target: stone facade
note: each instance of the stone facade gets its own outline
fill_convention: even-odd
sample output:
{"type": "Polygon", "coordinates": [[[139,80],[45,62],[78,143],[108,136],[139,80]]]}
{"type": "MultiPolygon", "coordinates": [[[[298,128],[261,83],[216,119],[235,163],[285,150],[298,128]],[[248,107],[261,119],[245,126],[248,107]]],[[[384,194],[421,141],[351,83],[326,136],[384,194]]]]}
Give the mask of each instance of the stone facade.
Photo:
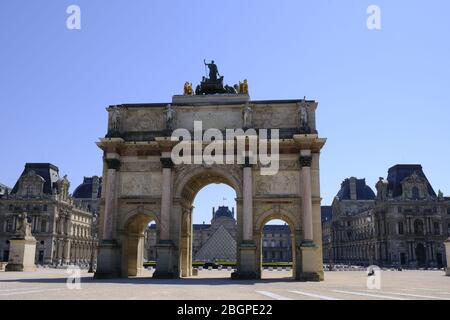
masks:
{"type": "MultiPolygon", "coordinates": [[[[237,272],[232,277],[239,278],[257,278],[261,276],[263,226],[272,219],[281,219],[287,222],[292,230],[292,241],[294,249],[294,277],[300,280],[323,280],[320,205],[319,165],[320,151],[326,140],[317,135],[315,113],[318,103],[311,100],[252,101],[246,94],[218,94],[201,96],[175,96],[170,107],[167,103],[155,104],[125,104],[108,108],[109,122],[107,135],[96,144],[103,150],[104,163],[102,197],[100,208],[100,230],[101,240],[96,278],[139,275],[142,270],[145,231],[149,222],[154,220],[159,227],[157,234],[157,264],[154,277],[178,277],[191,275],[193,254],[192,204],[198,190],[211,183],[226,183],[236,191],[237,202],[236,211],[237,272]],[[275,175],[263,175],[259,164],[242,163],[226,164],[174,164],[171,160],[171,150],[179,143],[170,139],[171,132],[175,129],[185,129],[192,135],[194,128],[194,120],[202,121],[203,131],[212,128],[222,130],[244,128],[244,111],[249,107],[252,111],[251,123],[247,118],[246,126],[255,129],[279,129],[280,171],[275,175]],[[303,110],[301,119],[299,109],[303,110]]],[[[234,138],[225,142],[236,142],[234,138]]]]}
{"type": "Polygon", "coordinates": [[[23,172],[11,192],[0,197],[0,260],[7,261],[9,257],[10,241],[16,231],[18,215],[25,212],[31,220],[31,233],[37,239],[35,263],[39,265],[65,265],[69,264],[86,265],[91,261],[91,257],[97,241],[93,236],[92,229],[94,218],[92,213],[77,207],[74,200],[69,194],[70,183],[66,176],[60,178],[58,167],[47,163],[27,163],[23,172]]]}
{"type": "MultiPolygon", "coordinates": [[[[237,257],[236,237],[237,231],[237,227],[236,220],[234,216],[234,207],[230,211],[228,207],[220,206],[216,211],[213,207],[211,224],[193,224],[193,249],[194,261],[214,262],[219,261],[228,261],[235,262],[237,257]]],[[[263,262],[276,262],[280,261],[287,262],[292,262],[292,255],[291,232],[288,225],[265,225],[263,231],[262,245],[263,249],[263,262]]],[[[156,224],[151,224],[147,230],[145,236],[146,242],[144,259],[151,261],[156,261],[157,229],[156,224]]]]}
{"type": "Polygon", "coordinates": [[[420,165],[397,165],[389,169],[387,180],[381,177],[376,185],[377,192],[376,196],[365,183],[363,179],[350,178],[344,181],[338,194],[332,203],[333,213],[330,231],[332,239],[332,254],[324,261],[332,263],[345,263],[354,264],[405,267],[443,267],[446,263],[444,241],[450,236],[450,198],[434,192],[420,165]]]}

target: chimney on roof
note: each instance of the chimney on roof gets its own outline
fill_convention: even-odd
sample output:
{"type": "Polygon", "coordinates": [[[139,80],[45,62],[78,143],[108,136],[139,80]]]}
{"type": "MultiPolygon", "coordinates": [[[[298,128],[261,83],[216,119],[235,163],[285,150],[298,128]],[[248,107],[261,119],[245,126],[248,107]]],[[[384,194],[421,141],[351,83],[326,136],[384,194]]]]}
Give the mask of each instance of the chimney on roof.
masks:
{"type": "Polygon", "coordinates": [[[213,206],[212,211],[212,218],[214,218],[215,213],[215,209],[213,206]]]}
{"type": "Polygon", "coordinates": [[[350,195],[350,199],[353,200],[357,200],[356,180],[356,178],[355,177],[351,177],[349,180],[350,195]]]}

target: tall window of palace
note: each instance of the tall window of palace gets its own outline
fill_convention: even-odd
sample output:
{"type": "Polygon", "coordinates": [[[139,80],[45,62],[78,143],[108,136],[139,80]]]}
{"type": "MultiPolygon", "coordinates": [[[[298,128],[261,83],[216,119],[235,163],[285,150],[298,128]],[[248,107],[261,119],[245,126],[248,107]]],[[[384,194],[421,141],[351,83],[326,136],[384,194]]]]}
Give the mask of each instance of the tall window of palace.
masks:
{"type": "Polygon", "coordinates": [[[416,221],[415,219],[414,226],[414,230],[415,234],[419,235],[423,234],[423,224],[422,220],[417,219],[416,221]]]}
{"type": "Polygon", "coordinates": [[[44,233],[45,231],[46,233],[46,226],[47,222],[44,220],[41,221],[40,232],[44,233]]]}
{"type": "Polygon", "coordinates": [[[435,222],[433,223],[434,233],[436,235],[440,235],[440,226],[439,222],[435,222]]]}

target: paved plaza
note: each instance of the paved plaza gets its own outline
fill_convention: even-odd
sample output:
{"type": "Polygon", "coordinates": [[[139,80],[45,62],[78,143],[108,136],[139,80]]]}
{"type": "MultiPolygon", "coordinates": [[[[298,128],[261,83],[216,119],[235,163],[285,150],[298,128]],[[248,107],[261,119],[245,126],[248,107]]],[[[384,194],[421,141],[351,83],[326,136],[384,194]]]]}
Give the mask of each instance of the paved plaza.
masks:
{"type": "Polygon", "coordinates": [[[38,272],[0,272],[0,300],[30,299],[69,300],[85,300],[108,299],[131,300],[152,299],[187,300],[303,300],[380,300],[450,300],[450,277],[445,277],[443,271],[383,271],[381,275],[381,290],[367,288],[367,273],[362,271],[347,271],[325,272],[325,282],[296,282],[289,279],[291,273],[287,271],[263,271],[264,279],[255,281],[241,281],[229,279],[230,271],[205,270],[199,271],[199,276],[181,279],[165,280],[151,278],[151,271],[144,277],[125,279],[98,280],[93,278],[92,274],[82,271],[80,289],[67,289],[67,279],[69,275],[66,270],[58,269],[38,269],[38,272]]]}

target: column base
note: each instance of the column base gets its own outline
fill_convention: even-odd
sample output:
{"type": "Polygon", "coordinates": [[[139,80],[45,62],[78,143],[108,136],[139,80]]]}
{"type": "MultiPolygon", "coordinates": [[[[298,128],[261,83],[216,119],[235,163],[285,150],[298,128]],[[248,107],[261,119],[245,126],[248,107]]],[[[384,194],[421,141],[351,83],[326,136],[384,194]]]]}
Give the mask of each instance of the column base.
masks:
{"type": "Polygon", "coordinates": [[[446,276],[450,276],[450,267],[449,267],[445,269],[445,274],[446,276]]]}
{"type": "Polygon", "coordinates": [[[174,270],[174,263],[175,259],[174,254],[175,246],[171,240],[162,240],[156,245],[157,255],[158,257],[155,270],[153,274],[153,278],[158,279],[170,279],[179,278],[179,272],[176,270],[174,270]]]}
{"type": "Polygon", "coordinates": [[[248,280],[260,279],[260,275],[257,271],[258,266],[256,266],[256,251],[257,247],[254,241],[249,241],[247,240],[242,242],[238,248],[239,260],[239,264],[236,272],[232,272],[231,279],[250,279],[248,280]]]}
{"type": "Polygon", "coordinates": [[[5,268],[5,272],[32,272],[36,271],[36,266],[34,265],[30,265],[18,264],[8,263],[5,268]]]}
{"type": "Polygon", "coordinates": [[[323,263],[320,257],[320,253],[317,251],[321,250],[313,241],[307,240],[303,241],[300,247],[301,260],[301,268],[295,276],[296,280],[303,281],[324,281],[323,263]]]}
{"type": "Polygon", "coordinates": [[[118,243],[114,240],[103,240],[98,244],[97,268],[94,274],[94,279],[101,279],[120,278],[120,266],[118,256],[119,247],[118,243]]]}

